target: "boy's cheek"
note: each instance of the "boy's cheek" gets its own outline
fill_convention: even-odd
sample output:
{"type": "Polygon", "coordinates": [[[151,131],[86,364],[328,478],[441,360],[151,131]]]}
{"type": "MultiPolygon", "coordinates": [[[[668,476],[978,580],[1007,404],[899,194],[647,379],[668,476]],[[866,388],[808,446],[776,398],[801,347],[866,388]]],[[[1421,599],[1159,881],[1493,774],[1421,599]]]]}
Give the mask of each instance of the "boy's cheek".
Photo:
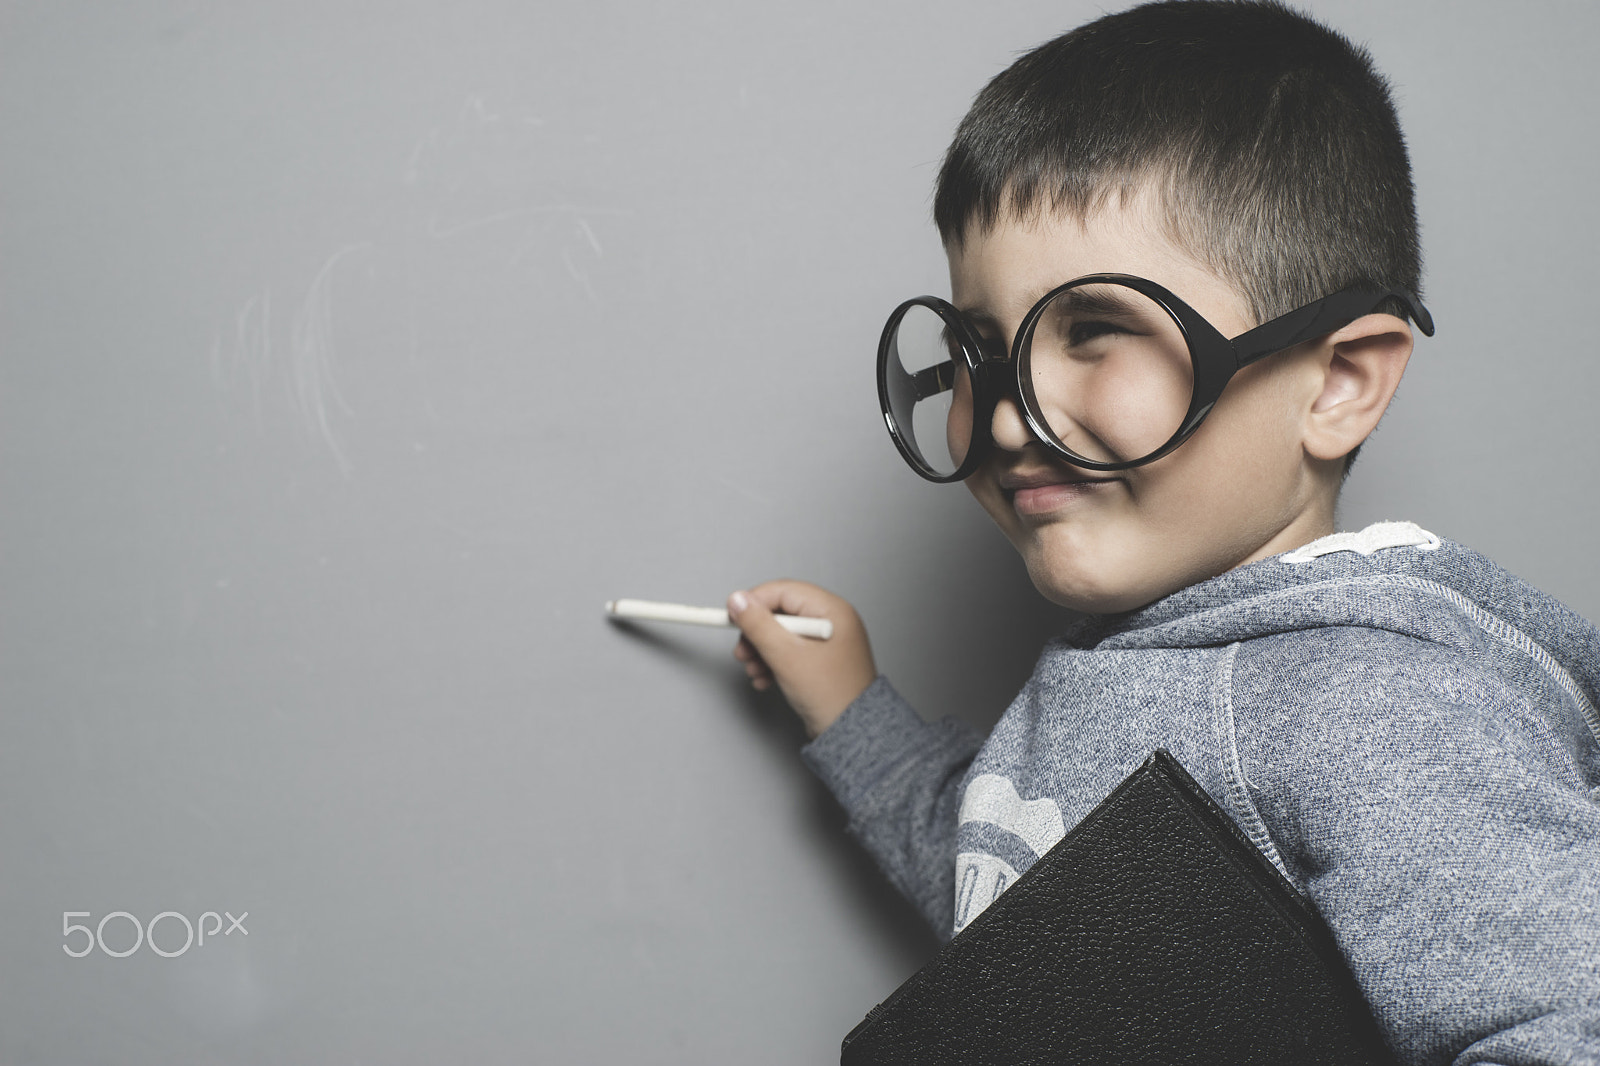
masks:
{"type": "Polygon", "coordinates": [[[1141,607],[1208,576],[1205,560],[1191,558],[1184,548],[1195,540],[1195,530],[1173,520],[1175,516],[1149,513],[1132,497],[1128,483],[1118,483],[1112,491],[1080,502],[1074,513],[1052,521],[1034,522],[1019,518],[998,486],[975,477],[967,482],[968,489],[1018,551],[1038,592],[1052,602],[1070,609],[1093,614],[1115,613],[1141,607]]]}
{"type": "Polygon", "coordinates": [[[985,471],[980,470],[967,478],[963,484],[990,517],[1015,544],[1016,541],[1012,534],[1011,523],[1015,521],[1015,516],[997,485],[994,484],[985,471]]]}
{"type": "Polygon", "coordinates": [[[976,476],[966,482],[969,490],[1019,553],[1038,592],[1053,603],[1079,611],[1105,613],[1127,609],[1159,597],[1129,578],[1130,560],[1124,558],[1138,532],[1117,519],[1130,502],[1124,499],[1099,500],[1068,518],[1045,522],[1025,522],[1015,513],[1007,496],[992,482],[976,476]]]}

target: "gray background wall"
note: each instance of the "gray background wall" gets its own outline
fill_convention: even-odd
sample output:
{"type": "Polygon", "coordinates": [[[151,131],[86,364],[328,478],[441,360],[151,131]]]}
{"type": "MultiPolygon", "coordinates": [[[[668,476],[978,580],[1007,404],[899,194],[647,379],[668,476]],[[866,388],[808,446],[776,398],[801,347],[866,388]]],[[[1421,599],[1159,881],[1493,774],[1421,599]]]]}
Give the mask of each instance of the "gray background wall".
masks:
{"type": "MultiPolygon", "coordinates": [[[[621,595],[716,603],[731,589],[781,574],[808,577],[853,597],[870,624],[880,664],[929,716],[996,717],[1057,620],[966,494],[923,485],[901,466],[878,421],[870,361],[881,318],[904,295],[947,288],[927,209],[937,159],[972,94],[1016,53],[1098,13],[1097,3],[656,4],[444,2],[215,4],[0,4],[0,977],[0,1060],[9,1063],[827,1062],[845,1030],[932,951],[932,942],[841,832],[840,816],[793,756],[801,736],[780,703],[745,690],[725,632],[624,632],[600,620],[602,601],[621,595]],[[177,955],[66,956],[62,913],[242,913],[246,928],[177,955]]],[[[1321,0],[1310,7],[1370,47],[1394,81],[1414,151],[1438,338],[1422,342],[1404,389],[1350,484],[1344,525],[1401,516],[1482,548],[1591,617],[1599,614],[1594,406],[1596,5],[1321,0]]],[[[132,925],[116,917],[103,930],[113,951],[132,944],[132,925]]],[[[167,918],[156,942],[175,952],[184,930],[167,918]]]]}

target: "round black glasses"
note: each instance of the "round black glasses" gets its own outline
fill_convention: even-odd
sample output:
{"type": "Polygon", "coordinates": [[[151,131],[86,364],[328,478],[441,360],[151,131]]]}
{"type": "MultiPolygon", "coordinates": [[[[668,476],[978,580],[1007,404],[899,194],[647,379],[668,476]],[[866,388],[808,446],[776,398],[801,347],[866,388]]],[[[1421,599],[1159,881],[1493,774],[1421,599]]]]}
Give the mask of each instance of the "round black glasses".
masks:
{"type": "Polygon", "coordinates": [[[992,443],[990,433],[995,405],[1005,396],[1016,400],[1031,434],[1071,465],[1098,471],[1122,470],[1153,462],[1177,448],[1197,430],[1237,371],[1263,358],[1341,328],[1391,299],[1397,301],[1424,334],[1433,335],[1433,319],[1412,293],[1392,287],[1354,286],[1277,317],[1230,340],[1166,288],[1145,279],[1119,274],[1095,274],[1068,281],[1042,297],[1023,319],[1008,354],[999,343],[982,337],[961,311],[939,297],[919,296],[897,306],[884,328],[878,351],[878,388],[885,424],[902,455],[919,475],[934,482],[959,481],[974,472],[992,443]]]}

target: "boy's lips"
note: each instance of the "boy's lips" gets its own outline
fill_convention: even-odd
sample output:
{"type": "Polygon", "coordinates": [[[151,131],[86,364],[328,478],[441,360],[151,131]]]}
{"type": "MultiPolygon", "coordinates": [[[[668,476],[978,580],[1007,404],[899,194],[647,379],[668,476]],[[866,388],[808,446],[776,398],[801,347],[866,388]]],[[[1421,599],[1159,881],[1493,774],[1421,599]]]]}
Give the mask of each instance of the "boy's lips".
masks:
{"type": "Polygon", "coordinates": [[[1009,471],[999,474],[997,483],[1017,514],[1024,517],[1048,514],[1071,502],[1085,497],[1118,480],[1114,477],[1096,477],[1084,472],[1071,469],[1049,468],[1009,471]]]}

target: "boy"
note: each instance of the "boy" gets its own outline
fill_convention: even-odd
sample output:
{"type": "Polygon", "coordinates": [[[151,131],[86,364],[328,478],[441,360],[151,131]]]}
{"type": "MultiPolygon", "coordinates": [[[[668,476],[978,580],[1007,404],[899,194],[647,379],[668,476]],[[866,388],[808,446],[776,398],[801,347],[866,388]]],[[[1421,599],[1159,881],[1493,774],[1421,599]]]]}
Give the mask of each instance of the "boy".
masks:
{"type": "Polygon", "coordinates": [[[1328,920],[1393,1048],[1405,1063],[1600,1063],[1600,632],[1473,552],[1403,522],[1334,535],[1334,505],[1347,465],[1390,401],[1427,312],[1416,301],[1420,268],[1408,159],[1386,87],[1365,54],[1338,35],[1275,3],[1180,0],[1109,15],[1028,53],[982,91],[957,133],[940,174],[934,210],[951,266],[952,304],[924,297],[895,310],[880,355],[880,391],[894,439],[915,471],[932,480],[962,480],[1023,556],[1037,589],[1085,618],[1044,651],[1029,682],[985,740],[955,721],[925,725],[876,671],[863,627],[848,603],[814,586],[782,580],[732,595],[728,607],[744,633],[736,652],[758,689],[778,684],[814,738],[802,754],[847,809],[852,831],[944,937],[960,930],[1155,748],[1168,748],[1328,920]],[[832,618],[834,639],[808,642],[776,626],[772,611],[832,618]]]}

